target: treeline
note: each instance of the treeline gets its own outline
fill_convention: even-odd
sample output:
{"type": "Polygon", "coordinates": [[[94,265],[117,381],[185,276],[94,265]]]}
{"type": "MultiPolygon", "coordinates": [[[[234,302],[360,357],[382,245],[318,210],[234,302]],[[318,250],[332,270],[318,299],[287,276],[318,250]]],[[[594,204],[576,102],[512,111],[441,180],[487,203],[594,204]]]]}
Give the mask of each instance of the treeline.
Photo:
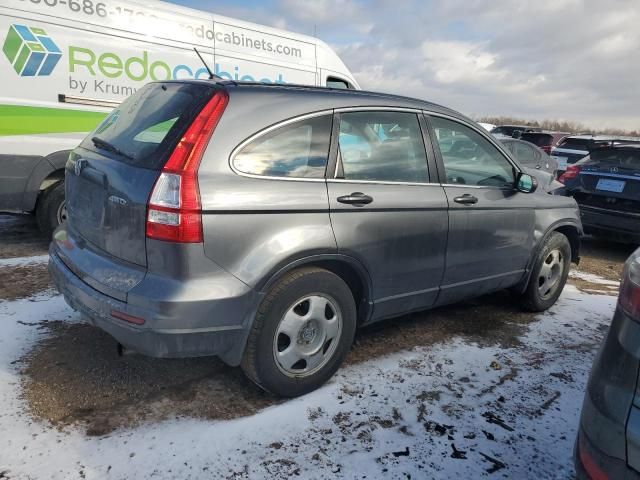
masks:
{"type": "Polygon", "coordinates": [[[525,125],[539,127],[548,130],[572,133],[588,133],[608,135],[615,135],[640,137],[640,130],[628,130],[611,128],[603,129],[593,129],[579,122],[554,120],[528,120],[506,116],[483,116],[474,118],[476,121],[498,125],[506,125],[510,124],[519,125],[525,125]]]}

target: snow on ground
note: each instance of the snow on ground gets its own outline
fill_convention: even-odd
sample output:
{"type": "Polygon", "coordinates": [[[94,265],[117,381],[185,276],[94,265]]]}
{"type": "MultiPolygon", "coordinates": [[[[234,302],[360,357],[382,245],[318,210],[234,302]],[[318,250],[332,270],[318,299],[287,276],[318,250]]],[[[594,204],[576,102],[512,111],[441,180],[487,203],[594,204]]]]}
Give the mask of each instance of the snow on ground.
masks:
{"type": "Polygon", "coordinates": [[[515,345],[485,347],[457,338],[426,348],[422,347],[344,368],[325,387],[306,396],[264,410],[254,416],[228,421],[210,421],[182,418],[115,432],[105,437],[86,437],[81,429],[68,428],[62,431],[30,419],[20,396],[20,375],[14,362],[46,332],[32,324],[49,318],[78,320],[59,296],[42,296],[0,304],[0,478],[122,479],[127,478],[309,478],[572,478],[572,451],[586,380],[595,353],[613,314],[616,297],[586,294],[568,285],[557,305],[534,322],[515,345]]]}
{"type": "Polygon", "coordinates": [[[575,268],[570,271],[569,276],[570,278],[579,279],[590,283],[604,285],[612,287],[618,287],[621,282],[605,279],[597,275],[590,273],[581,271],[575,268]]]}
{"type": "Polygon", "coordinates": [[[0,267],[13,267],[33,265],[42,264],[47,263],[49,259],[49,255],[48,254],[42,255],[20,257],[6,258],[0,259],[0,267]]]}

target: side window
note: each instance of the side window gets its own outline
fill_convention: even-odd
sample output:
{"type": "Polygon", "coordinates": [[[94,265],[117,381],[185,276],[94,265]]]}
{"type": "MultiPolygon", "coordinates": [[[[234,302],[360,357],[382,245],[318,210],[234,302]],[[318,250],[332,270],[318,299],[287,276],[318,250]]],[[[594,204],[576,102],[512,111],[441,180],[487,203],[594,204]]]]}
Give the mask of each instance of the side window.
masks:
{"type": "Polygon", "coordinates": [[[398,182],[419,182],[424,183],[428,181],[428,172],[425,148],[417,116],[411,113],[397,112],[368,112],[345,113],[341,115],[339,141],[343,178],[349,180],[389,181],[398,182]]]}
{"type": "Polygon", "coordinates": [[[257,175],[280,177],[305,178],[324,178],[329,150],[332,121],[331,114],[303,120],[283,126],[257,138],[239,151],[233,159],[233,165],[240,172],[257,175]]]}
{"type": "Polygon", "coordinates": [[[335,77],[327,77],[326,82],[326,86],[330,88],[341,89],[352,89],[352,86],[345,80],[335,77]]]}
{"type": "Polygon", "coordinates": [[[491,186],[498,187],[513,186],[515,179],[515,172],[512,165],[498,149],[482,136],[470,128],[457,122],[437,117],[430,117],[434,129],[436,138],[443,160],[448,184],[462,184],[476,186],[491,186]]]}
{"type": "Polygon", "coordinates": [[[531,147],[525,144],[521,143],[516,143],[516,158],[521,164],[530,166],[536,164],[536,159],[535,150],[531,147]]]}

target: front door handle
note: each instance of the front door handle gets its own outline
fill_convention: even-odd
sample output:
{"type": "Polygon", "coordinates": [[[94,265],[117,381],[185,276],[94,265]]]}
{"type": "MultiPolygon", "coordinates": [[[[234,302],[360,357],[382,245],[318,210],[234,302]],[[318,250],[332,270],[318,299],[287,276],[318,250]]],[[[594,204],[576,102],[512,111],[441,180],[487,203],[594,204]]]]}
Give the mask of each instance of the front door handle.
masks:
{"type": "Polygon", "coordinates": [[[373,198],[372,197],[360,192],[355,192],[348,195],[337,197],[337,201],[341,203],[354,205],[359,206],[365,205],[369,204],[373,202],[373,198]]]}
{"type": "Polygon", "coordinates": [[[478,202],[478,198],[472,195],[468,194],[463,194],[465,195],[459,196],[454,198],[454,202],[461,204],[468,205],[473,205],[477,203],[478,202]]]}

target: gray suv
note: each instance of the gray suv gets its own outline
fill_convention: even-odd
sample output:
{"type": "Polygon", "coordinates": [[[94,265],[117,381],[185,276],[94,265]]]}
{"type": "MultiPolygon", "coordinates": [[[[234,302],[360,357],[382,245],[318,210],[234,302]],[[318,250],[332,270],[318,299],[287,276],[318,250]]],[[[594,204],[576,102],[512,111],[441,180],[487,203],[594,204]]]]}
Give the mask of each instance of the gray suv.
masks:
{"type": "Polygon", "coordinates": [[[577,262],[582,228],[574,200],[535,192],[536,183],[487,132],[453,110],[418,100],[373,93],[314,88],[207,81],[177,81],[148,84],[118,107],[71,154],[66,166],[67,221],[54,233],[49,264],[54,281],[70,305],[128,349],[155,357],[218,356],[230,365],[241,365],[245,373],[262,388],[283,396],[297,396],[318,387],[333,375],[349,350],[357,326],[511,287],[526,308],[539,312],[551,306],[562,292],[572,260],[577,262]]]}

